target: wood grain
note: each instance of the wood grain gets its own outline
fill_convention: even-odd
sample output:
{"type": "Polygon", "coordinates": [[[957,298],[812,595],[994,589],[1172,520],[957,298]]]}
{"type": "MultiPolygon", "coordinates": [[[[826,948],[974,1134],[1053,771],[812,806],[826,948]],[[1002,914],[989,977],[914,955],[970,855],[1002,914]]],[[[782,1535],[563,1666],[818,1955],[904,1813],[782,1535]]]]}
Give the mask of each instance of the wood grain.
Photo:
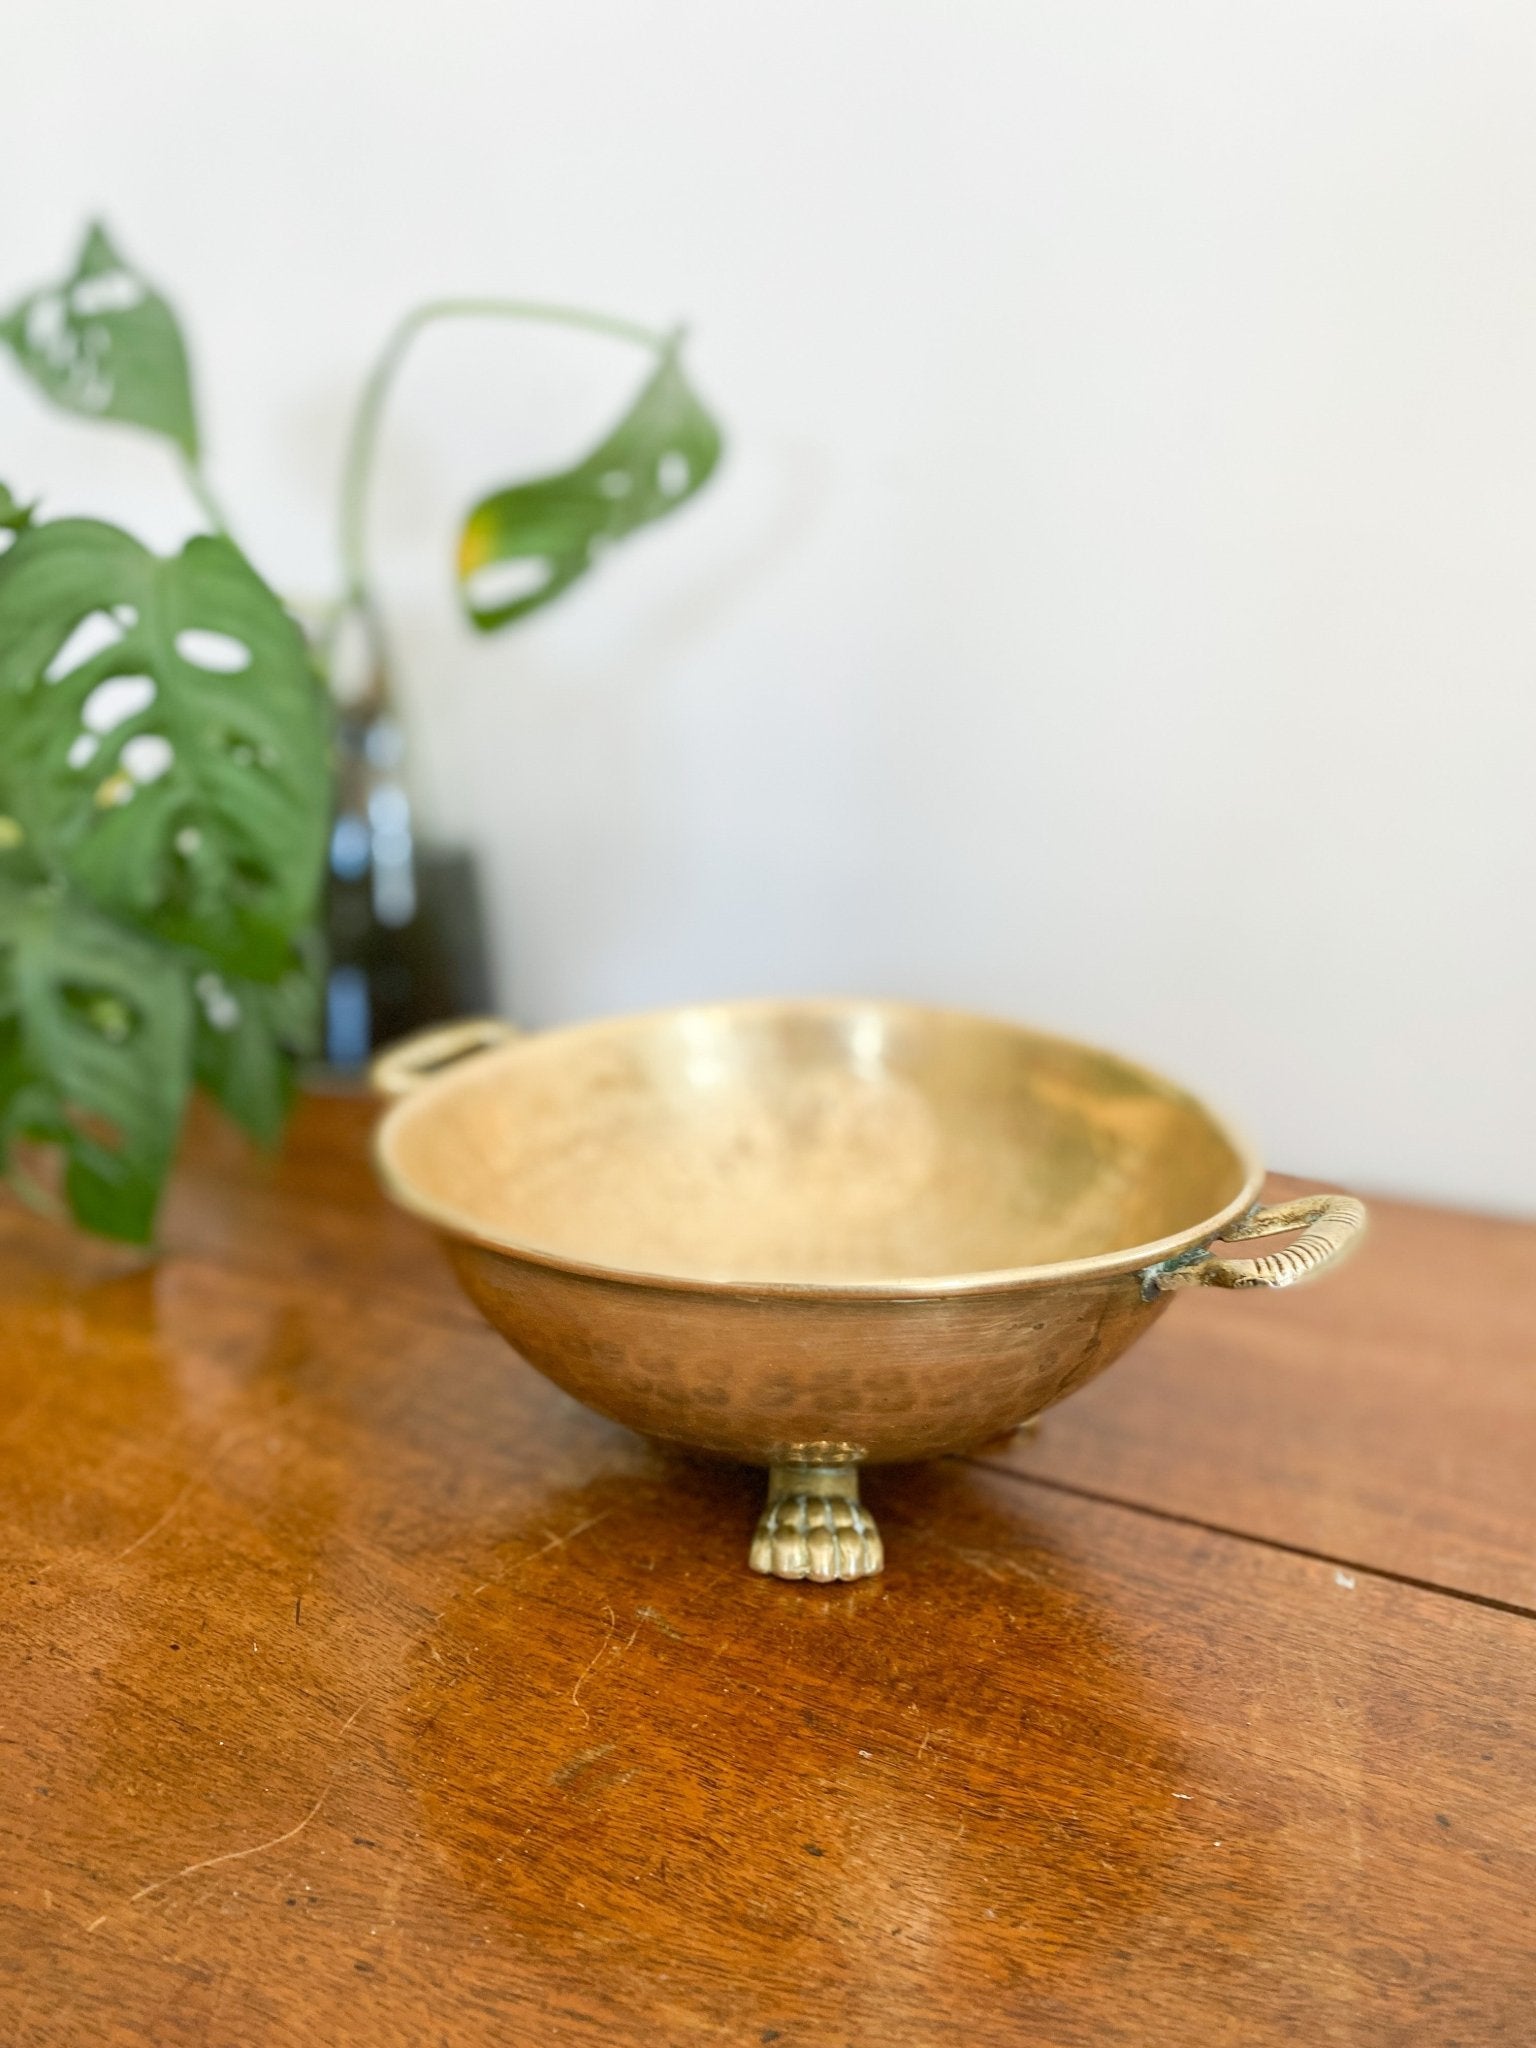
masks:
{"type": "Polygon", "coordinates": [[[282,1166],[250,1167],[222,1148],[196,1158],[177,1198],[177,1251],[149,1267],[9,1215],[0,1234],[3,1637],[0,1641],[0,2039],[10,2048],[107,2044],[479,2048],[479,2043],[785,2043],[787,2048],[1323,2043],[1444,2048],[1528,2041],[1536,1978],[1536,1626],[1527,1618],[971,1465],[876,1473],[867,1484],[894,1558],[886,1578],[826,1591],[753,1578],[740,1565],[757,1479],[671,1459],[572,1405],[461,1311],[428,1255],[397,1258],[360,1163],[361,1115],[309,1109],[282,1166]]]}
{"type": "MultiPolygon", "coordinates": [[[[1049,1413],[1038,1433],[995,1453],[988,1463],[1102,1496],[1536,1612],[1536,1225],[1372,1198],[1370,1235],[1348,1265],[1316,1287],[1256,1298],[1208,1290],[1180,1301],[1108,1375],[1049,1413]]],[[[372,1295],[384,1289],[427,1314],[473,1323],[434,1242],[379,1197],[365,1154],[374,1105],[356,1097],[311,1098],[282,1157],[264,1161],[206,1113],[193,1126],[198,1173],[182,1177],[170,1209],[171,1247],[277,1276],[348,1277],[372,1295]]],[[[1276,1201],[1319,1183],[1274,1176],[1265,1197],[1276,1201]]]]}
{"type": "MultiPolygon", "coordinates": [[[[1373,1199],[1370,1235],[1350,1262],[1320,1285],[1261,1298],[1205,1292],[1180,1302],[1111,1373],[1044,1418],[1038,1436],[1018,1440],[994,1460],[1018,1472],[1536,1611],[1536,1226],[1373,1199]]],[[[1269,1199],[1279,1199],[1304,1183],[1276,1180],[1269,1199]]]]}

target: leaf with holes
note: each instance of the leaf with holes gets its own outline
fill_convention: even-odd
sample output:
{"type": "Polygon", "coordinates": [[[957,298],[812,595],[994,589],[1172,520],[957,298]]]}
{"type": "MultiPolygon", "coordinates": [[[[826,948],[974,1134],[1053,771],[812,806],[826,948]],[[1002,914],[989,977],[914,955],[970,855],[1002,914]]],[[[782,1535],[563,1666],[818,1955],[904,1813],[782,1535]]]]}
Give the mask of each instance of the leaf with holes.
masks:
{"type": "Polygon", "coordinates": [[[276,1144],[293,1095],[295,1056],[313,1051],[318,1040],[319,981],[309,964],[296,960],[292,971],[274,984],[242,980],[205,969],[195,976],[194,987],[198,1002],[194,1059],[196,1078],[239,1125],[261,1144],[276,1144]]]}
{"type": "Polygon", "coordinates": [[[604,549],[642,526],[675,510],[702,487],[716,467],[723,446],[720,431],[683,376],[675,343],[669,346],[627,415],[597,448],[571,470],[495,492],[476,505],[463,526],[458,557],[459,584],[469,618],[487,632],[524,616],[558,596],[595,564],[604,549]]]}
{"type": "Polygon", "coordinates": [[[90,1229],[135,1242],[148,1240],[161,1188],[173,1154],[192,1077],[192,998],[186,975],[173,952],[112,922],[57,882],[27,886],[0,878],[0,1167],[24,1190],[27,1185],[21,1152],[27,1140],[58,1147],[65,1161],[65,1192],[75,1216],[90,1229]]]}
{"type": "Polygon", "coordinates": [[[0,339],[9,344],[21,366],[52,401],[74,413],[132,423],[168,437],[193,461],[198,455],[198,439],[187,354],[177,319],[169,304],[115,248],[100,224],[90,227],[72,273],[62,282],[31,293],[0,322],[0,339]]]}
{"type": "Polygon", "coordinates": [[[289,971],[292,939],[313,917],[329,816],[325,698],[296,625],[230,541],[200,535],[175,558],[159,557],[116,528],[95,521],[66,520],[31,526],[0,559],[0,809],[16,842],[46,872],[66,876],[98,906],[209,957],[222,972],[273,981],[289,971]]]}

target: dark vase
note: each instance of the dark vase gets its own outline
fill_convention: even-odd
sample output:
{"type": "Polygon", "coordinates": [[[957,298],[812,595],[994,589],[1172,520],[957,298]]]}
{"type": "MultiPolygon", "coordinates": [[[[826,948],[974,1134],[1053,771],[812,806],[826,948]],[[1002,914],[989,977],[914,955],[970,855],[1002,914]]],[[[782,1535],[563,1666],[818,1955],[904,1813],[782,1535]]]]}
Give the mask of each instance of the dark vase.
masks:
{"type": "Polygon", "coordinates": [[[362,704],[338,709],[336,727],[336,809],[329,847],[325,902],[327,948],[322,1055],[326,1068],[342,1076],[359,1072],[379,1047],[427,1024],[489,1009],[492,995],[483,906],[475,858],[466,848],[425,844],[417,837],[412,804],[403,774],[404,738],[399,724],[377,693],[362,704]]]}

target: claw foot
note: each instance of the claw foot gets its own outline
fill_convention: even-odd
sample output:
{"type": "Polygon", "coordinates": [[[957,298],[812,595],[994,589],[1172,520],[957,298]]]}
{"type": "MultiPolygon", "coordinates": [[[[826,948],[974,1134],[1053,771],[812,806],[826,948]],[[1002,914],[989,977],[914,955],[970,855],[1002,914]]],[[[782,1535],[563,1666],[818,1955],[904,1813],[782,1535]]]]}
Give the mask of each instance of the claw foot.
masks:
{"type": "Polygon", "coordinates": [[[809,1579],[817,1583],[861,1579],[883,1570],[883,1547],[876,1525],[859,1501],[857,1467],[775,1466],[770,1473],[768,1502],[757,1525],[749,1556],[750,1567],[757,1572],[786,1579],[809,1579]]]}

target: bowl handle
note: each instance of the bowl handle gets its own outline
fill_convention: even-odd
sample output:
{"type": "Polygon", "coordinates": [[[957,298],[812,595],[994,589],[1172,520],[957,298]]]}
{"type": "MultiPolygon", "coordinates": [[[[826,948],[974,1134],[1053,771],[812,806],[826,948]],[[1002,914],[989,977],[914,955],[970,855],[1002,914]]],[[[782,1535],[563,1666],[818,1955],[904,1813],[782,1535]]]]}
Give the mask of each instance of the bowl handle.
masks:
{"type": "Polygon", "coordinates": [[[376,1092],[391,1097],[402,1096],[451,1065],[521,1035],[516,1025],[496,1017],[467,1018],[428,1027],[393,1043],[373,1059],[369,1069],[369,1081],[376,1092]]]}
{"type": "Polygon", "coordinates": [[[1238,1241],[1301,1229],[1303,1234],[1283,1249],[1251,1259],[1216,1258],[1206,1245],[1145,1270],[1143,1291],[1149,1296],[1188,1287],[1209,1285],[1230,1288],[1280,1288],[1298,1284],[1342,1259],[1360,1240],[1368,1218],[1364,1205],[1352,1196],[1318,1193],[1268,1207],[1258,1206],[1222,1232],[1224,1241],[1238,1241]]]}

